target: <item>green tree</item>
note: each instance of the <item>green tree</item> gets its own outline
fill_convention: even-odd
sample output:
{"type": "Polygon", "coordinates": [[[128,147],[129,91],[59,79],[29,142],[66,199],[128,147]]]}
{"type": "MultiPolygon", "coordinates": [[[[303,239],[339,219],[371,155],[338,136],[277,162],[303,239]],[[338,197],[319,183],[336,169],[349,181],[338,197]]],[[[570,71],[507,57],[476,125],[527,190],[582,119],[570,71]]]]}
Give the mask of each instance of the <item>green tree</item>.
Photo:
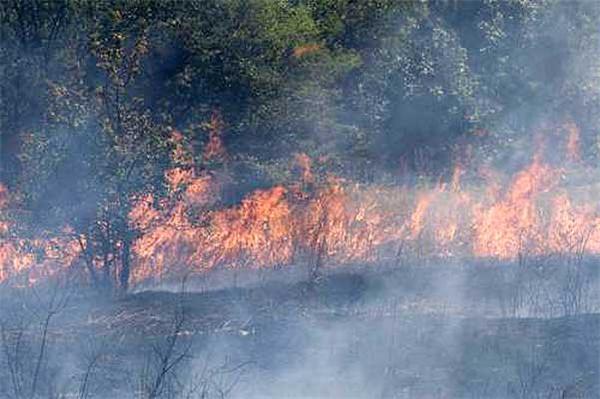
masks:
{"type": "Polygon", "coordinates": [[[74,236],[79,240],[91,279],[99,286],[127,288],[131,264],[131,246],[136,234],[128,223],[133,195],[160,190],[164,169],[169,163],[169,129],[157,122],[141,95],[137,80],[142,70],[142,62],[148,51],[147,22],[143,9],[126,5],[120,8],[91,5],[92,9],[80,8],[79,19],[88,12],[94,17],[77,21],[84,34],[75,36],[71,49],[84,48],[82,57],[75,51],[65,54],[62,62],[70,66],[70,74],[66,77],[49,83],[50,89],[46,123],[26,137],[22,157],[24,168],[21,185],[34,220],[38,225],[55,229],[64,224],[74,228],[74,236]]]}

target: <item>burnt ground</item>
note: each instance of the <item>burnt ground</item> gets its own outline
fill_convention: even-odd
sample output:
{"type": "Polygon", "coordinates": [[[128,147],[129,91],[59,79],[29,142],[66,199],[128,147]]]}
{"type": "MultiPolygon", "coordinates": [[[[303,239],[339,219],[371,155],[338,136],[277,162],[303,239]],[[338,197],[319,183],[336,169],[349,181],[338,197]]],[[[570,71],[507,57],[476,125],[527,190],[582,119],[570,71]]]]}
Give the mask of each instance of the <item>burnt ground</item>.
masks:
{"type": "Polygon", "coordinates": [[[432,267],[418,270],[403,269],[374,273],[334,273],[312,284],[304,282],[274,282],[252,287],[221,289],[203,292],[144,291],[113,301],[95,301],[70,305],[69,318],[59,323],[71,342],[87,342],[80,337],[93,337],[93,343],[77,351],[102,353],[88,388],[99,398],[128,397],[152,360],[154,348],[164,346],[173,330],[174,320],[184,319],[176,347],[183,351],[190,344],[189,356],[178,366],[177,378],[183,381],[200,381],[207,397],[268,398],[600,398],[600,314],[592,312],[556,315],[552,312],[540,313],[540,304],[531,299],[541,295],[523,288],[523,305],[517,306],[505,297],[515,283],[481,271],[474,276],[461,270],[432,267]]]}

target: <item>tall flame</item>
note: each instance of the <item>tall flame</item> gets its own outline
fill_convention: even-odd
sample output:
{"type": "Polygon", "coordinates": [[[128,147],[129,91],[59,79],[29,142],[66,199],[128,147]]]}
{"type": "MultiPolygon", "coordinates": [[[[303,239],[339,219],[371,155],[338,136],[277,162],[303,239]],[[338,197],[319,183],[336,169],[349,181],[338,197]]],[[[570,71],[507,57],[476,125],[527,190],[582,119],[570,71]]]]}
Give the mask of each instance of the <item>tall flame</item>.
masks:
{"type": "MultiPolygon", "coordinates": [[[[526,167],[510,176],[488,167],[479,167],[479,179],[465,180],[467,168],[458,162],[449,182],[413,187],[393,185],[359,184],[332,176],[316,176],[313,167],[316,162],[305,154],[295,155],[295,163],[300,169],[298,181],[251,192],[235,206],[219,207],[223,181],[218,176],[198,170],[181,134],[173,133],[175,167],[165,172],[166,194],[162,199],[146,193],[138,194],[129,217],[131,225],[141,233],[133,245],[132,279],[134,283],[188,273],[200,273],[217,268],[271,268],[309,262],[327,265],[341,265],[351,263],[375,263],[411,253],[429,257],[479,257],[511,260],[527,255],[600,253],[600,211],[593,201],[593,185],[575,187],[569,180],[570,174],[579,171],[579,132],[575,124],[567,124],[568,139],[564,142],[566,158],[571,162],[564,167],[554,167],[537,154],[526,167]]],[[[0,281],[29,271],[35,280],[45,270],[64,268],[77,261],[79,254],[69,238],[14,238],[12,223],[0,217],[0,234],[5,237],[0,244],[0,281]],[[42,257],[37,256],[34,247],[42,248],[42,257]]],[[[216,155],[225,161],[226,153],[219,138],[222,123],[217,113],[211,122],[213,138],[205,148],[204,161],[216,155]]],[[[9,202],[7,190],[0,185],[0,216],[9,202]]]]}
{"type": "MultiPolygon", "coordinates": [[[[137,242],[136,280],[165,275],[179,268],[201,271],[218,267],[275,267],[301,262],[305,254],[316,254],[330,264],[342,264],[350,262],[373,262],[397,252],[394,248],[411,247],[430,256],[467,256],[515,259],[525,254],[536,256],[549,253],[586,252],[600,253],[600,219],[597,208],[589,205],[574,206],[567,187],[561,187],[561,178],[567,171],[549,165],[537,154],[530,164],[505,183],[502,174],[489,168],[481,169],[485,186],[463,188],[464,167],[457,163],[449,185],[437,184],[430,187],[412,188],[394,186],[360,185],[329,176],[325,183],[317,184],[312,170],[313,162],[306,154],[297,154],[295,162],[301,168],[300,183],[289,187],[279,186],[249,194],[238,206],[216,210],[198,207],[193,210],[186,195],[156,203],[148,200],[142,202],[146,208],[138,213],[156,221],[137,242]]],[[[199,193],[200,203],[205,203],[215,190],[215,179],[207,175],[195,177],[190,171],[171,170],[167,174],[167,182],[176,186],[185,181],[185,192],[193,191],[199,193]]],[[[566,125],[570,134],[565,146],[568,159],[575,161],[578,131],[575,125],[566,125]]]]}

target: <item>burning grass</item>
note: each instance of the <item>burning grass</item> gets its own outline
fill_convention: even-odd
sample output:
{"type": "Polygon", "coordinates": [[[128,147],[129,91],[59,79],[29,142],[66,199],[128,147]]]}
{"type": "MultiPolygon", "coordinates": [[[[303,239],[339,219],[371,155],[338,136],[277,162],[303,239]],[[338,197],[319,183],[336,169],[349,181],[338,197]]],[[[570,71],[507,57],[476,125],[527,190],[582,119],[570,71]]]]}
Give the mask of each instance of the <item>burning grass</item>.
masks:
{"type": "MultiPolygon", "coordinates": [[[[362,263],[375,264],[399,262],[401,258],[488,258],[506,260],[517,260],[527,256],[561,255],[578,258],[586,254],[600,254],[600,212],[594,201],[594,174],[580,161],[578,129],[570,122],[565,126],[564,155],[559,162],[546,160],[539,150],[528,166],[511,175],[486,167],[466,167],[458,162],[449,182],[422,184],[418,186],[361,184],[330,175],[317,177],[313,172],[313,160],[304,154],[297,155],[294,162],[300,171],[297,181],[251,192],[235,206],[220,206],[223,181],[215,174],[199,172],[181,134],[173,133],[174,148],[173,159],[179,165],[164,173],[168,192],[162,199],[143,192],[134,200],[129,222],[132,228],[140,232],[133,244],[131,279],[135,283],[203,272],[220,268],[277,268],[300,264],[307,264],[313,275],[326,266],[362,263]],[[582,171],[590,176],[586,184],[576,186],[572,183],[581,178],[582,171]]],[[[7,238],[0,247],[0,280],[28,272],[35,281],[41,270],[53,270],[73,266],[79,258],[82,238],[67,234],[54,238],[25,240],[10,234],[13,225],[4,221],[1,232],[7,238]],[[38,248],[39,256],[34,256],[34,247],[38,248]]],[[[204,159],[225,162],[228,157],[220,141],[221,118],[215,113],[210,124],[210,139],[204,159]]],[[[0,209],[6,209],[9,203],[7,191],[0,191],[0,209]]]]}

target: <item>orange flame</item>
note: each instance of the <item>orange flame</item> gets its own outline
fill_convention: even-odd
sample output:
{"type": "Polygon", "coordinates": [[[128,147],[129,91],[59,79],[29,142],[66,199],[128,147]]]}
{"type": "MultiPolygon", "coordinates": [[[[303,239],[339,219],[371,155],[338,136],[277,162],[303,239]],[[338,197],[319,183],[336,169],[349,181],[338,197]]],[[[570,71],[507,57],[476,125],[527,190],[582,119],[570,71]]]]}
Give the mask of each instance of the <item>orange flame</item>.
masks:
{"type": "MultiPolygon", "coordinates": [[[[572,161],[565,168],[554,167],[537,154],[529,165],[510,177],[488,166],[479,168],[480,180],[464,181],[465,171],[463,163],[457,163],[448,184],[424,184],[418,188],[355,183],[331,176],[315,176],[312,160],[305,154],[296,154],[294,164],[301,169],[296,182],[251,192],[235,206],[218,207],[223,182],[216,175],[197,172],[191,155],[180,134],[173,133],[175,167],[165,172],[166,194],[163,199],[142,193],[136,197],[129,217],[131,225],[142,232],[133,245],[132,279],[134,283],[192,272],[200,273],[217,268],[256,268],[288,266],[317,259],[326,266],[353,263],[374,263],[397,257],[401,250],[431,257],[457,256],[514,259],[527,255],[600,253],[600,210],[593,202],[593,190],[586,196],[584,187],[569,184],[570,173],[578,170],[580,159],[571,155],[578,138],[565,141],[566,158],[572,161]]],[[[11,237],[12,224],[1,216],[9,201],[6,189],[0,185],[0,235],[8,237],[0,243],[0,281],[24,273],[31,273],[32,279],[39,278],[42,269],[53,270],[64,268],[76,261],[79,254],[69,238],[19,239],[11,237]],[[42,257],[37,256],[34,247],[41,248],[42,257]]],[[[227,156],[220,144],[212,149],[210,141],[204,152],[205,159],[227,156]]],[[[212,131],[219,132],[222,125],[218,114],[213,114],[212,131]]],[[[579,133],[573,124],[568,130],[577,138],[579,133]]]]}
{"type": "Polygon", "coordinates": [[[554,182],[555,174],[548,166],[542,164],[537,157],[531,165],[526,169],[516,174],[514,180],[505,196],[487,207],[481,206],[476,207],[474,214],[475,237],[473,243],[473,251],[476,256],[481,256],[503,258],[515,258],[525,250],[537,253],[541,249],[535,246],[540,243],[540,220],[539,209],[536,203],[537,197],[540,193],[549,189],[554,182]]]}
{"type": "Polygon", "coordinates": [[[203,159],[206,161],[223,161],[227,159],[227,153],[222,142],[222,136],[224,128],[224,123],[219,111],[215,110],[211,116],[211,120],[208,126],[209,134],[209,139],[204,148],[203,155],[203,159]]]}
{"type": "Polygon", "coordinates": [[[19,238],[14,231],[16,225],[5,219],[5,213],[10,201],[7,189],[0,183],[0,282],[12,278],[24,278],[28,284],[32,284],[39,280],[58,273],[72,265],[79,255],[79,248],[75,240],[71,238],[72,232],[67,228],[58,237],[19,238]]]}
{"type": "Polygon", "coordinates": [[[566,147],[567,149],[567,158],[569,161],[576,162],[581,159],[580,148],[580,133],[579,129],[576,124],[572,122],[568,122],[565,124],[565,128],[568,134],[566,147]]]}
{"type": "MultiPolygon", "coordinates": [[[[584,251],[600,253],[600,220],[594,207],[572,205],[567,190],[559,188],[564,170],[546,165],[537,154],[529,166],[515,174],[508,184],[502,184],[502,174],[489,168],[480,170],[486,182],[485,187],[464,189],[461,179],[465,172],[460,163],[454,168],[449,191],[444,183],[417,190],[404,188],[354,184],[332,177],[316,188],[311,159],[304,154],[297,154],[295,163],[301,168],[300,185],[293,184],[288,188],[280,186],[251,193],[238,206],[217,210],[198,207],[192,212],[189,200],[172,192],[170,198],[158,204],[144,201],[151,208],[138,212],[155,222],[137,242],[137,280],[160,276],[180,267],[200,271],[218,267],[272,267],[301,261],[303,253],[319,253],[331,264],[375,261],[390,254],[390,248],[407,245],[424,248],[435,256],[467,256],[515,259],[523,254],[540,255],[547,253],[584,251]],[[300,187],[314,187],[308,192],[300,187]]],[[[214,191],[215,179],[174,170],[167,173],[167,180],[171,186],[182,186],[183,192],[198,192],[199,203],[206,203],[214,191]]],[[[567,142],[567,153],[573,148],[567,142]]]]}

